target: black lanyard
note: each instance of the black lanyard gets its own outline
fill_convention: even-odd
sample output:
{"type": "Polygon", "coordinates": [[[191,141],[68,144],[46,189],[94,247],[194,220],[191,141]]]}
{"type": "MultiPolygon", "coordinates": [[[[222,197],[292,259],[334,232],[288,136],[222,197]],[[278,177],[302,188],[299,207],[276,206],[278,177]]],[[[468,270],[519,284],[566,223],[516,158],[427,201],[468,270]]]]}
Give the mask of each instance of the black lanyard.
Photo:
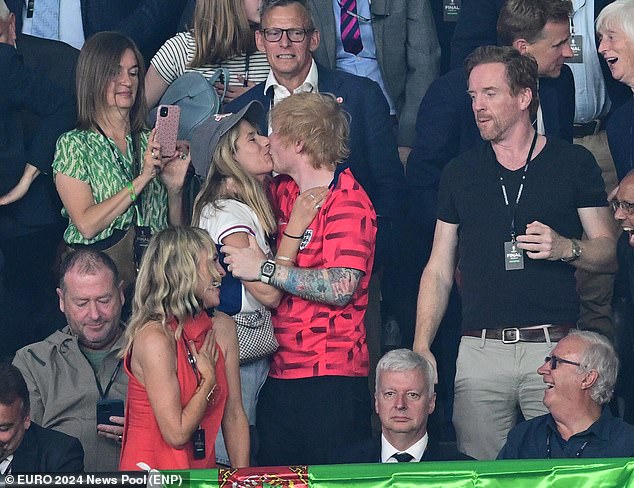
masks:
{"type": "MultiPolygon", "coordinates": [[[[130,172],[128,167],[121,158],[118,150],[99,125],[96,123],[96,127],[99,132],[106,140],[109,146],[114,159],[123,173],[125,178],[132,182],[135,176],[130,172]]],[[[142,216],[143,202],[143,192],[141,192],[133,202],[131,205],[136,212],[137,219],[136,220],[138,226],[143,222],[142,216]]],[[[138,176],[141,172],[137,159],[137,146],[138,142],[137,137],[134,133],[132,136],[132,162],[133,168],[138,176]]]]}
{"type": "MultiPolygon", "coordinates": [[[[546,441],[546,457],[547,459],[551,459],[551,439],[552,431],[549,430],[546,441]]],[[[589,440],[586,440],[576,452],[575,455],[576,458],[580,458],[583,452],[588,444],[589,440]]]]}
{"type": "MultiPolygon", "coordinates": [[[[99,132],[106,140],[109,146],[112,153],[114,159],[120,168],[126,178],[131,181],[135,178],[127,166],[121,158],[119,154],[118,148],[115,148],[112,142],[105,133],[97,123],[96,127],[99,132]]],[[[132,155],[133,167],[136,162],[136,152],[133,144],[132,155]]]]}
{"type": "Polygon", "coordinates": [[[121,368],[122,360],[119,360],[106,387],[105,392],[102,388],[102,386],[97,376],[97,373],[93,370],[96,382],[97,387],[100,395],[101,400],[107,399],[108,394],[121,368]]]}
{"type": "Polygon", "coordinates": [[[507,192],[502,171],[500,169],[500,176],[499,176],[502,192],[504,199],[505,205],[509,211],[509,215],[511,220],[511,239],[514,243],[516,237],[515,226],[516,211],[521,198],[528,168],[537,140],[537,131],[535,131],[534,135],[528,154],[526,162],[515,202],[512,208],[509,203],[507,192]]]}

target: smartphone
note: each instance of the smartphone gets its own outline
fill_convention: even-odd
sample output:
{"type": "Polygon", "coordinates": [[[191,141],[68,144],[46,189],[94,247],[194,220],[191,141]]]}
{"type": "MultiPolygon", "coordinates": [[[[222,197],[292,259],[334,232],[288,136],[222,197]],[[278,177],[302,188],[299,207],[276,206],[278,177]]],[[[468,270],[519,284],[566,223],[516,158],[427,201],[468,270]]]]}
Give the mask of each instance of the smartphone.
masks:
{"type": "Polygon", "coordinates": [[[173,105],[159,105],[157,112],[156,129],[155,140],[161,145],[161,155],[164,157],[172,157],[176,151],[176,143],[179,125],[180,113],[180,107],[173,105]]]}
{"type": "Polygon", "coordinates": [[[112,416],[124,417],[124,401],[120,399],[106,399],[97,401],[96,406],[96,414],[97,424],[118,425],[110,421],[109,417],[112,416]]]}

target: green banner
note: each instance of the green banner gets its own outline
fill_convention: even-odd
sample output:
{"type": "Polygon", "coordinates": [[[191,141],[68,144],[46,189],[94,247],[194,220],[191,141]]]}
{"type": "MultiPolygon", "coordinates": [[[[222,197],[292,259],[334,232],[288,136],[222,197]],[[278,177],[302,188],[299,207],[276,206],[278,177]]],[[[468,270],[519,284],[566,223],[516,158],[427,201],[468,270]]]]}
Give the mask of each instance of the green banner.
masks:
{"type": "Polygon", "coordinates": [[[203,488],[263,488],[274,487],[303,488],[412,488],[421,486],[432,488],[594,488],[634,488],[634,458],[614,459],[580,459],[497,461],[474,461],[368,464],[313,466],[301,466],[262,468],[179,471],[163,471],[163,487],[203,488]]]}

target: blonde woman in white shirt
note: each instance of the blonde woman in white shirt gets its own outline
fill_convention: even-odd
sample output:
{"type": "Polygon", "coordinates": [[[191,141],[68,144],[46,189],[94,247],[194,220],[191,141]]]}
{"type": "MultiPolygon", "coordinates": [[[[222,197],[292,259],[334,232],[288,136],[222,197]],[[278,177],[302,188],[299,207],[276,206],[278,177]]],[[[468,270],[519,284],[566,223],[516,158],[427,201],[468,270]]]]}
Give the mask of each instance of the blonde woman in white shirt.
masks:
{"type": "MultiPolygon", "coordinates": [[[[255,100],[237,113],[212,117],[196,130],[191,145],[192,161],[198,173],[207,175],[194,206],[192,224],[208,231],[218,246],[225,245],[248,247],[254,240],[265,255],[275,258],[278,265],[293,266],[301,241],[283,236],[275,255],[270,245],[277,230],[277,223],[267,196],[267,189],[273,167],[268,138],[257,133],[257,122],[262,116],[263,106],[255,100]]],[[[270,310],[276,308],[283,294],[279,289],[261,282],[240,281],[227,272],[221,291],[219,310],[231,315],[238,324],[272,328],[270,310]]],[[[244,358],[249,345],[241,341],[239,333],[239,347],[241,355],[240,371],[243,403],[250,425],[255,425],[255,413],[258,394],[268,374],[270,357],[244,358]]],[[[315,216],[328,192],[327,188],[312,188],[298,197],[285,234],[302,235],[315,216]]],[[[220,435],[215,449],[218,463],[225,464],[224,451],[220,435]]]]}

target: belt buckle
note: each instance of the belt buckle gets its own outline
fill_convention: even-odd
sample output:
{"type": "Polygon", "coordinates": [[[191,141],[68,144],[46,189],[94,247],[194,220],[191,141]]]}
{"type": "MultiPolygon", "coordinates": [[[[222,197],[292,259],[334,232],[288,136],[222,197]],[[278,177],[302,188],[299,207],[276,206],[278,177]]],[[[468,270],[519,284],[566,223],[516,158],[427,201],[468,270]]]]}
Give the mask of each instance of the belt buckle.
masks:
{"type": "Polygon", "coordinates": [[[503,329],[502,330],[502,335],[501,337],[502,343],[507,344],[514,344],[519,342],[520,340],[520,333],[519,328],[505,328],[503,329]],[[514,337],[513,339],[507,339],[507,333],[511,333],[515,336],[514,337]]]}

